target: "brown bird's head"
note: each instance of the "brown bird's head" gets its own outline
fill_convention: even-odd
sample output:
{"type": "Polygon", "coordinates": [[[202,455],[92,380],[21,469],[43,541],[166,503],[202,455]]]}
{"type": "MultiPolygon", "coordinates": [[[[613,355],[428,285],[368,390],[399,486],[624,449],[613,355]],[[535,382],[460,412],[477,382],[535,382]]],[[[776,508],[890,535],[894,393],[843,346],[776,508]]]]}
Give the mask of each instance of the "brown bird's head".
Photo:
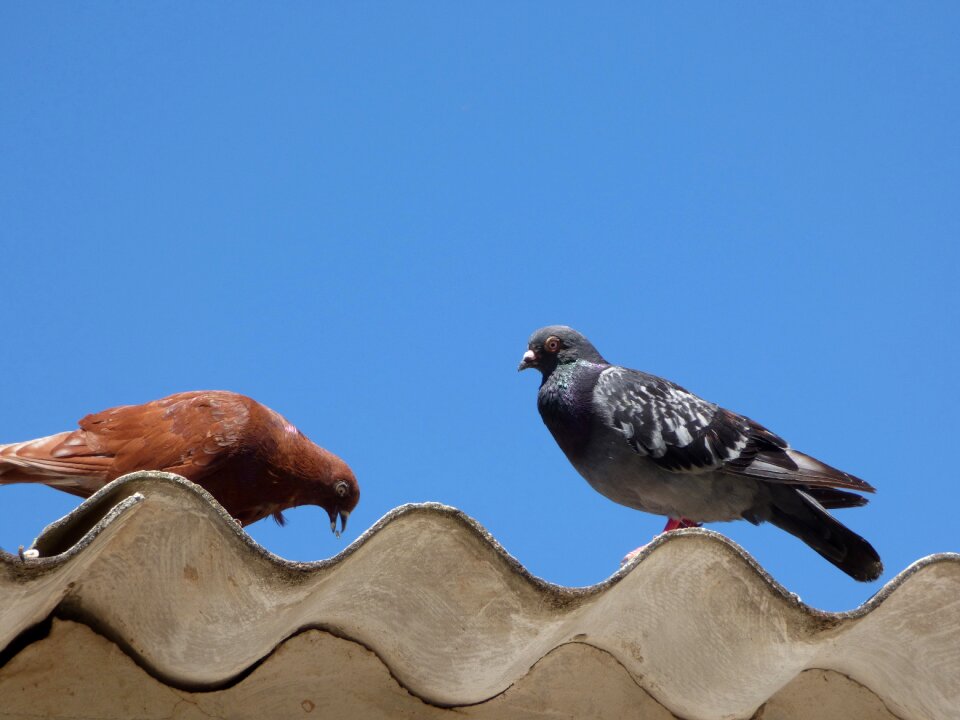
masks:
{"type": "Polygon", "coordinates": [[[314,443],[284,417],[264,406],[257,404],[259,413],[269,441],[261,445],[265,464],[273,469],[274,482],[277,486],[276,494],[283,496],[283,503],[273,514],[278,524],[284,525],[282,509],[306,505],[316,505],[325,509],[330,519],[331,530],[338,538],[346,528],[348,517],[359,502],[360,492],[356,477],[348,465],[339,457],[314,443]],[[336,523],[339,517],[340,523],[339,530],[336,523]]]}
{"type": "Polygon", "coordinates": [[[360,494],[359,485],[354,474],[347,464],[337,456],[330,454],[331,466],[329,477],[333,479],[332,485],[328,485],[329,479],[322,483],[329,488],[329,494],[324,502],[317,503],[325,508],[331,521],[331,530],[338,538],[345,529],[349,515],[359,502],[360,494]],[[340,527],[337,529],[337,517],[340,521],[340,527]]]}

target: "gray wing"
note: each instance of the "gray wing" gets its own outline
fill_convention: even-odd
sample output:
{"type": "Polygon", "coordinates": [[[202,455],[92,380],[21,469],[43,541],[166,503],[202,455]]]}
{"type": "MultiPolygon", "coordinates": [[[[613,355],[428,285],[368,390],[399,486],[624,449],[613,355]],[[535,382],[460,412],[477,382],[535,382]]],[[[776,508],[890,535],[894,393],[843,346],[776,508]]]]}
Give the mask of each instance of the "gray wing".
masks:
{"type": "Polygon", "coordinates": [[[862,504],[863,498],[829,488],[845,488],[870,492],[874,489],[862,480],[790,448],[787,442],[758,423],[706,401],[670,381],[645,373],[620,367],[612,367],[601,374],[594,391],[594,402],[608,428],[622,434],[625,440],[634,450],[662,468],[674,472],[702,472],[718,470],[731,474],[748,476],[772,482],[808,486],[811,495],[835,508],[862,504]]]}
{"type": "MultiPolygon", "coordinates": [[[[730,463],[745,462],[754,450],[757,441],[752,438],[751,424],[747,419],[725,410],[662,378],[626,368],[612,367],[600,375],[594,393],[594,401],[609,428],[622,434],[625,441],[636,451],[664,469],[679,472],[700,472],[716,470],[730,463]]],[[[765,430],[767,444],[782,448],[787,446],[783,440],[765,430]]]]}

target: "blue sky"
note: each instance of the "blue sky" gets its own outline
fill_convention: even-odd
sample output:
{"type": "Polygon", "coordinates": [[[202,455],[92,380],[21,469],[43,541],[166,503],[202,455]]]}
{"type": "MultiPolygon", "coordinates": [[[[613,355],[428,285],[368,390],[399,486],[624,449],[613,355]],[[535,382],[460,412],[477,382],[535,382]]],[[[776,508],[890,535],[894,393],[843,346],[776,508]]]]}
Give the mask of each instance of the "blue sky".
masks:
{"type": "MultiPolygon", "coordinates": [[[[525,4],[373,3],[7,3],[0,11],[0,205],[3,258],[0,443],[71,429],[85,413],[190,389],[232,389],[279,410],[315,441],[347,459],[361,480],[362,499],[345,538],[334,539],[319,508],[292,510],[286,529],[265,520],[249,528],[254,538],[283,557],[306,560],[331,556],[399,503],[433,500],[457,506],[486,526],[531,572],[566,586],[595,583],[614,572],[622,555],[658,533],[664,519],[617,506],[592,491],[559,452],[535,410],[538,375],[515,370],[532,330],[560,322],[581,329],[609,360],[662,375],[770,427],[800,449],[865,478],[880,490],[868,507],[837,513],[878,548],[887,566],[884,581],[925,554],[958,549],[955,446],[960,252],[960,7],[950,3],[525,4]]],[[[777,528],[713,524],[743,546],[789,589],[821,609],[852,609],[882,586],[854,582],[777,528]]],[[[42,487],[0,486],[0,546],[11,550],[77,504],[77,498],[42,487]]]]}

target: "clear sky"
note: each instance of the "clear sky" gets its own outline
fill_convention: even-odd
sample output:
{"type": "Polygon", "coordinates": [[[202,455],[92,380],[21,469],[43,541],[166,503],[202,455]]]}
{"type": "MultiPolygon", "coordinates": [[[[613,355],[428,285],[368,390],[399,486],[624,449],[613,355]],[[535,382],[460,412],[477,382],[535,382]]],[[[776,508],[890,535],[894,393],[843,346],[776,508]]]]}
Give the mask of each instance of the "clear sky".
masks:
{"type": "MultiPolygon", "coordinates": [[[[566,586],[596,583],[615,571],[622,556],[660,531],[664,519],[617,506],[594,492],[569,466],[535,411],[539,374],[515,372],[530,332],[545,324],[568,323],[586,334],[609,360],[659,374],[768,426],[800,449],[862,477],[880,489],[869,506],[837,513],[876,546],[886,563],[885,581],[923,555],[959,549],[956,439],[960,211],[960,6],[955,3],[368,3],[5,3],[0,10],[0,228],[3,261],[0,443],[70,430],[85,413],[190,389],[232,389],[261,400],[352,464],[363,494],[345,537],[336,540],[320,508],[292,510],[286,529],[264,520],[249,529],[255,539],[284,558],[329,558],[399,503],[432,500],[454,505],[478,520],[533,573],[566,586]]],[[[785,586],[818,608],[850,610],[882,586],[854,582],[783,531],[741,523],[712,525],[745,547],[785,586]]],[[[0,546],[14,550],[80,501],[44,487],[0,486],[0,546]]]]}

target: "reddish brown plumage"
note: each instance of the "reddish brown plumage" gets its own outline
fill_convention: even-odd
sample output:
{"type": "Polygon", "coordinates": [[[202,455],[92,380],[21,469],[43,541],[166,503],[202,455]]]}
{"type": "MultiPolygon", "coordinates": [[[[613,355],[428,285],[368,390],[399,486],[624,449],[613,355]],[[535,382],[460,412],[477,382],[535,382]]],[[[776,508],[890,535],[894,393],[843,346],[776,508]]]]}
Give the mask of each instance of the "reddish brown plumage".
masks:
{"type": "Polygon", "coordinates": [[[359,500],[359,487],[351,470],[340,458],[314,444],[278,413],[243,395],[222,391],[197,391],[177,394],[140,405],[114,407],[79,420],[80,429],[33,440],[0,446],[0,484],[35,481],[86,498],[117,477],[136,470],[161,470],[176,473],[204,487],[244,526],[272,514],[282,523],[282,510],[309,503],[325,508],[333,524],[339,515],[343,524],[359,500]]]}

